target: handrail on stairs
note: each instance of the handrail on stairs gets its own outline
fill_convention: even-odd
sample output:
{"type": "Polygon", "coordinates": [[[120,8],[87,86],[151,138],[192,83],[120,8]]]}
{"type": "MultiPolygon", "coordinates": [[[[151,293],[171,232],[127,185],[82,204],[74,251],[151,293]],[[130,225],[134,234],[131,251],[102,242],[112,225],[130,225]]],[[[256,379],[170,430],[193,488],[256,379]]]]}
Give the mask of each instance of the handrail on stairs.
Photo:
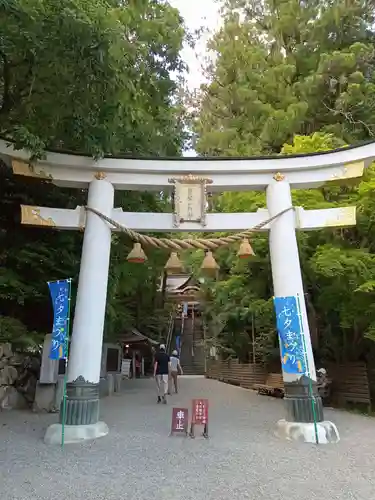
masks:
{"type": "Polygon", "coordinates": [[[206,375],[207,373],[207,362],[206,343],[206,336],[207,326],[204,320],[202,319],[203,338],[204,359],[204,369],[206,375]]]}
{"type": "Polygon", "coordinates": [[[185,323],[185,317],[184,313],[182,313],[181,318],[181,330],[180,335],[181,339],[182,339],[184,331],[185,323]]]}
{"type": "Polygon", "coordinates": [[[195,317],[194,310],[194,306],[193,304],[192,311],[192,315],[191,330],[192,334],[191,353],[193,359],[195,355],[194,347],[195,341],[195,317]]]}
{"type": "Polygon", "coordinates": [[[182,347],[184,342],[184,337],[183,335],[185,323],[185,316],[183,312],[181,312],[181,329],[179,333],[179,339],[180,337],[178,353],[181,358],[182,347]]]}
{"type": "Polygon", "coordinates": [[[181,315],[181,330],[179,335],[180,337],[179,352],[179,356],[181,356],[183,344],[184,344],[184,336],[185,322],[185,318],[186,318],[184,313],[182,310],[181,315]]]}

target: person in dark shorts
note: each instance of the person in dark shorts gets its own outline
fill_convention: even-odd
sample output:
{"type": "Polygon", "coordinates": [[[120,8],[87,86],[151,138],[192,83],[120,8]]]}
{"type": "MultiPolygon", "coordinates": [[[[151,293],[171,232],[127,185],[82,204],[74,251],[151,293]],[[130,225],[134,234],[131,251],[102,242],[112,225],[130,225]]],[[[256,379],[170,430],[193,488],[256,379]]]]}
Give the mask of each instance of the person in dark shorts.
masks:
{"type": "Polygon", "coordinates": [[[157,402],[160,403],[161,401],[165,404],[167,404],[166,396],[168,391],[168,382],[170,367],[170,358],[166,351],[165,345],[161,344],[159,348],[159,352],[155,355],[154,372],[154,376],[156,381],[157,391],[157,402]]]}

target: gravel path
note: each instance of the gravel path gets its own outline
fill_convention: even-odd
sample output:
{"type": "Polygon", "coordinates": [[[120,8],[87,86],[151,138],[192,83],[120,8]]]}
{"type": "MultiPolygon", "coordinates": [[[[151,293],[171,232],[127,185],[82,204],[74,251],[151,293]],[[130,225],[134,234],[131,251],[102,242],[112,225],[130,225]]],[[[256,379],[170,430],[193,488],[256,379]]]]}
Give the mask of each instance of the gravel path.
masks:
{"type": "Polygon", "coordinates": [[[341,434],[341,442],[336,445],[317,446],[279,441],[273,434],[274,423],[284,416],[282,401],[258,395],[252,392],[210,380],[189,378],[181,380],[181,394],[172,396],[168,406],[155,405],[154,382],[150,380],[129,381],[123,394],[102,401],[102,417],[110,427],[110,435],[94,442],[67,446],[64,451],[55,447],[47,447],[42,440],[46,426],[57,419],[55,415],[37,415],[24,412],[0,412],[0,500],[185,500],[237,500],[243,499],[292,500],[375,499],[375,419],[337,411],[326,410],[326,418],[335,421],[341,434]],[[169,437],[171,406],[189,406],[192,397],[208,397],[210,401],[210,440],[169,437]]]}

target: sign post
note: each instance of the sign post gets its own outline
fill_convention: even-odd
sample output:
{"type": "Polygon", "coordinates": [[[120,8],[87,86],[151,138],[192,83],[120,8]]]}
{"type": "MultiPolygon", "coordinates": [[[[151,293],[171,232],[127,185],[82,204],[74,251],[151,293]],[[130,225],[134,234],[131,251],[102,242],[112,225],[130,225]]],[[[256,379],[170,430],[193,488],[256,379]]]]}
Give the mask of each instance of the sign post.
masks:
{"type": "Polygon", "coordinates": [[[128,377],[126,378],[130,378],[130,370],[131,360],[127,359],[122,359],[121,366],[121,373],[122,375],[128,377]]]}
{"type": "Polygon", "coordinates": [[[208,399],[194,399],[192,402],[192,417],[190,433],[190,438],[195,438],[195,425],[204,425],[203,433],[203,437],[208,438],[208,399]]]}
{"type": "Polygon", "coordinates": [[[188,408],[172,408],[172,417],[171,428],[170,437],[174,434],[184,434],[186,437],[188,434],[188,408]]]}

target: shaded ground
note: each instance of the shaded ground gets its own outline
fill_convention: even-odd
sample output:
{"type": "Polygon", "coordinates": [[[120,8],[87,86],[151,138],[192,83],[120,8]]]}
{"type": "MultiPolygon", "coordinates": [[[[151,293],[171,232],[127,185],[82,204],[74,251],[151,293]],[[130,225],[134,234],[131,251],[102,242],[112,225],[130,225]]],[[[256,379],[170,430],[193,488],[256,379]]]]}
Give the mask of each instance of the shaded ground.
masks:
{"type": "Polygon", "coordinates": [[[37,415],[21,412],[0,412],[0,496],[2,500],[121,500],[168,500],[285,499],[289,500],[368,499],[375,498],[375,419],[338,411],[326,411],[326,418],[335,421],[341,434],[341,442],[336,445],[319,446],[284,442],[273,436],[274,423],[283,416],[283,401],[257,395],[253,392],[205,379],[182,379],[180,396],[172,396],[168,406],[155,405],[154,384],[153,380],[139,380],[128,382],[123,394],[102,401],[102,417],[110,427],[110,435],[95,442],[67,446],[64,450],[44,445],[42,439],[46,425],[56,421],[56,415],[37,415]],[[176,406],[190,406],[190,398],[203,396],[210,399],[210,440],[169,437],[172,404],[176,406]]]}

